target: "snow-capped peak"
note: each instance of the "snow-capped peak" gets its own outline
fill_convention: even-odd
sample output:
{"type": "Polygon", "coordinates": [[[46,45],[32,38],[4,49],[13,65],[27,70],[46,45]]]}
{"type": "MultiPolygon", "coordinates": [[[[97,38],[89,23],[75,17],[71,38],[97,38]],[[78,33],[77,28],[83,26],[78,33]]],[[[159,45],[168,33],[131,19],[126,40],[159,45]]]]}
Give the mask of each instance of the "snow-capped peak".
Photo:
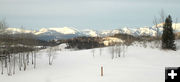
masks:
{"type": "Polygon", "coordinates": [[[49,30],[46,28],[41,28],[41,29],[33,34],[37,35],[47,32],[49,30]]]}
{"type": "Polygon", "coordinates": [[[32,31],[30,30],[26,30],[18,28],[8,28],[4,31],[8,32],[17,33],[32,33],[32,31]]]}
{"type": "Polygon", "coordinates": [[[95,31],[90,29],[86,29],[82,31],[85,35],[93,37],[97,37],[98,35],[97,31],[95,31]]]}
{"type": "Polygon", "coordinates": [[[74,29],[68,27],[64,27],[62,28],[49,28],[49,30],[51,30],[64,34],[74,34],[78,32],[74,29]]]}
{"type": "Polygon", "coordinates": [[[75,29],[68,27],[64,27],[60,28],[56,27],[51,27],[53,28],[43,28],[33,34],[37,35],[48,32],[49,31],[54,31],[58,33],[65,34],[76,34],[78,31],[75,29]]]}

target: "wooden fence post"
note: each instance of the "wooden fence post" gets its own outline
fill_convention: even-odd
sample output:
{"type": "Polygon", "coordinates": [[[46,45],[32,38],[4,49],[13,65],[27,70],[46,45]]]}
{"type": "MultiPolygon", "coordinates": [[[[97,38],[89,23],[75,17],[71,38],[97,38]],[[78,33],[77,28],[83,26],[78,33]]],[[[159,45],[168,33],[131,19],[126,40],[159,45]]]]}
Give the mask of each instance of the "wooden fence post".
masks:
{"type": "Polygon", "coordinates": [[[101,66],[101,78],[103,75],[103,66],[101,66]]]}

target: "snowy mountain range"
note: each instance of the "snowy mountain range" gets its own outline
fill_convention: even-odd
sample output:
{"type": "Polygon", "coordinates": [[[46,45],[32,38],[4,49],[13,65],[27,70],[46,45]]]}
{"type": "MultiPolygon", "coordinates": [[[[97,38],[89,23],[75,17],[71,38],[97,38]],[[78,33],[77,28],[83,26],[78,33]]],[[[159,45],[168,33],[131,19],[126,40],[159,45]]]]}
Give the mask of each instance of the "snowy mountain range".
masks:
{"type": "MultiPolygon", "coordinates": [[[[99,31],[89,29],[81,30],[76,29],[72,27],[64,27],[60,28],[58,27],[48,28],[44,28],[37,30],[28,30],[17,28],[8,28],[4,31],[10,33],[31,33],[35,35],[40,39],[44,40],[61,39],[65,39],[81,36],[87,36],[94,37],[101,36],[99,37],[104,36],[108,36],[113,35],[119,33],[129,34],[135,36],[148,35],[152,36],[156,36],[157,32],[156,30],[157,30],[156,26],[152,26],[152,27],[145,26],[145,27],[134,28],[130,28],[126,27],[118,29],[111,30],[107,30],[99,31]]],[[[176,23],[178,24],[173,24],[173,28],[175,32],[180,32],[180,23],[176,23]]],[[[159,32],[159,34],[162,34],[163,28],[163,24],[159,24],[157,25],[159,32]]]]}

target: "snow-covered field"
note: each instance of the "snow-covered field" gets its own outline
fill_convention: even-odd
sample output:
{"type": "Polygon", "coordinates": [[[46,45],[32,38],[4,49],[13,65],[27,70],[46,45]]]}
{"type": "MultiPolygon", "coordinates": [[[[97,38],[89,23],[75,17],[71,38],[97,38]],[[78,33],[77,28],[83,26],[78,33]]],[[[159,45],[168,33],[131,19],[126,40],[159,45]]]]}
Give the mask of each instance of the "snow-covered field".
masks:
{"type": "Polygon", "coordinates": [[[16,74],[12,76],[7,76],[6,74],[2,75],[0,75],[0,82],[165,82],[165,67],[172,66],[179,66],[180,68],[180,50],[175,51],[163,50],[155,48],[153,49],[149,47],[145,48],[137,46],[133,45],[135,46],[129,46],[125,57],[116,58],[112,59],[111,56],[109,47],[102,48],[102,54],[100,57],[100,50],[99,48],[95,49],[95,56],[93,56],[92,49],[75,51],[65,50],[56,52],[55,58],[52,66],[48,65],[48,58],[47,53],[44,49],[38,53],[37,64],[37,68],[33,70],[33,66],[28,66],[27,71],[16,71],[16,74]],[[100,69],[102,65],[104,69],[104,75],[102,78],[100,75],[100,69]]]}

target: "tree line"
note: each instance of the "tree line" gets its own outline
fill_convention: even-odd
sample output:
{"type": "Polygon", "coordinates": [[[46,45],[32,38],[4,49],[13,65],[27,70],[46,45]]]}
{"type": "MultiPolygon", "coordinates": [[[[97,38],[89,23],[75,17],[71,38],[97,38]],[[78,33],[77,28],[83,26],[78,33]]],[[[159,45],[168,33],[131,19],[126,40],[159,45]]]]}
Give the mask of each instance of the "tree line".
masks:
{"type": "Polygon", "coordinates": [[[68,48],[81,49],[88,49],[100,47],[104,47],[104,43],[103,45],[102,40],[103,40],[102,37],[89,37],[83,36],[85,37],[78,37],[70,39],[64,40],[59,40],[60,43],[67,43],[68,45],[67,49],[68,48]]]}

